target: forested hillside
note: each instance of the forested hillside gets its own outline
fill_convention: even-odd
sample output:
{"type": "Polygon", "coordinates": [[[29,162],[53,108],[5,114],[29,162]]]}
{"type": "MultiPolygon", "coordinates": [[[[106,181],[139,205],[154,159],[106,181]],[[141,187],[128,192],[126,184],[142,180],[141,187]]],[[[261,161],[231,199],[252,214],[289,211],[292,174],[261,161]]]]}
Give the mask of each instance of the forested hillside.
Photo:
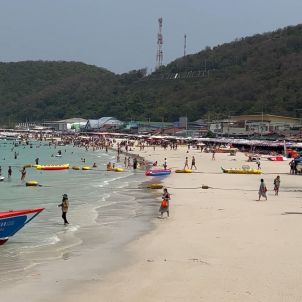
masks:
{"type": "Polygon", "coordinates": [[[136,119],[168,120],[172,121],[185,114],[192,120],[204,117],[212,119],[233,114],[264,112],[264,113],[295,115],[302,106],[302,24],[273,32],[246,38],[212,48],[207,48],[199,53],[181,58],[169,64],[150,76],[145,76],[143,71],[133,71],[126,74],[118,75],[101,68],[76,62],[52,62],[32,61],[13,63],[0,63],[0,124],[6,124],[10,121],[32,121],[67,118],[77,116],[94,118],[107,115],[113,115],[123,120],[136,119]],[[167,79],[162,75],[206,70],[207,76],[182,79],[177,78],[167,79]]]}

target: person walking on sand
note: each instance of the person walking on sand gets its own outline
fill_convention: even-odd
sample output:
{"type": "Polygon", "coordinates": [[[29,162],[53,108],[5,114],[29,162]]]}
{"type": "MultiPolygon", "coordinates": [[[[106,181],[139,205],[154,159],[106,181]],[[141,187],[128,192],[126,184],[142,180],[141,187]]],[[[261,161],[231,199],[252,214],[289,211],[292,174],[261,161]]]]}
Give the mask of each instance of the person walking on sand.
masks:
{"type": "Polygon", "coordinates": [[[62,211],[62,216],[64,223],[64,225],[66,225],[70,223],[67,221],[67,217],[66,217],[68,210],[69,206],[69,202],[67,194],[63,194],[62,203],[57,206],[60,207],[61,207],[62,211]]]}
{"type": "Polygon", "coordinates": [[[263,197],[267,200],[267,196],[266,195],[267,189],[263,179],[261,179],[259,190],[258,194],[259,196],[258,201],[260,201],[260,198],[263,197]]]}
{"type": "Polygon", "coordinates": [[[191,171],[194,166],[195,170],[197,170],[197,168],[195,162],[195,158],[196,157],[192,156],[191,169],[191,171]]]}
{"type": "Polygon", "coordinates": [[[278,196],[280,184],[280,176],[278,175],[274,180],[274,187],[275,195],[278,196]]]}
{"type": "Polygon", "coordinates": [[[215,149],[213,147],[212,152],[212,160],[215,160],[215,149]]]}
{"type": "Polygon", "coordinates": [[[185,162],[184,169],[188,168],[189,169],[188,161],[188,157],[186,157],[185,162]]]}
{"type": "Polygon", "coordinates": [[[260,158],[257,158],[256,163],[259,171],[261,169],[260,158]]]}
{"type": "Polygon", "coordinates": [[[166,171],[167,168],[167,160],[168,159],[164,158],[164,162],[163,166],[166,171]]]}
{"type": "Polygon", "coordinates": [[[168,192],[167,188],[164,188],[164,192],[163,192],[161,205],[159,209],[159,211],[161,214],[161,218],[163,217],[163,213],[167,212],[167,217],[169,217],[169,206],[170,194],[168,192]]]}

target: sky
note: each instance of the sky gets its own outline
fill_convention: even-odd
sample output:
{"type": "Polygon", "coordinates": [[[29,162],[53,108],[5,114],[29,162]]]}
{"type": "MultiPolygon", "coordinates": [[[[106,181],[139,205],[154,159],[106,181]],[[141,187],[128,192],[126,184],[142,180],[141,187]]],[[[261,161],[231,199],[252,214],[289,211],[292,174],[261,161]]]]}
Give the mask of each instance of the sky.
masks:
{"type": "Polygon", "coordinates": [[[237,38],[270,31],[290,25],[295,25],[301,23],[302,0],[0,0],[0,61],[5,62],[31,60],[56,60],[79,61],[108,69],[116,73],[121,73],[136,69],[147,67],[149,71],[155,67],[156,57],[158,22],[159,17],[163,17],[163,63],[166,64],[183,55],[184,34],[187,34],[187,54],[196,53],[208,46],[212,47],[223,43],[230,42],[237,38]]]}

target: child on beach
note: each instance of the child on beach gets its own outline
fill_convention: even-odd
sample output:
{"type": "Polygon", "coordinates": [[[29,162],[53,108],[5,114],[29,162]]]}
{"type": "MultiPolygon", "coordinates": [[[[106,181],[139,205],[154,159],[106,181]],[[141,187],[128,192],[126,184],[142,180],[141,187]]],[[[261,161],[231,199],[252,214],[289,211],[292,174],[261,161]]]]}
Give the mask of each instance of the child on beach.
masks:
{"type": "Polygon", "coordinates": [[[188,161],[188,157],[186,157],[185,162],[184,169],[188,168],[189,169],[188,161]]]}
{"type": "Polygon", "coordinates": [[[159,211],[161,214],[161,218],[163,217],[163,213],[167,212],[167,217],[169,217],[169,205],[170,195],[167,190],[168,189],[164,188],[164,193],[163,191],[161,206],[160,205],[159,211]]]}
{"type": "Polygon", "coordinates": [[[260,158],[257,158],[256,162],[258,170],[262,169],[261,168],[260,158]]]}
{"type": "Polygon", "coordinates": [[[215,149],[213,149],[212,152],[212,160],[215,160],[215,149]]]}
{"type": "Polygon", "coordinates": [[[278,175],[274,180],[274,187],[275,195],[278,196],[279,189],[280,185],[280,176],[278,175]]]}
{"type": "Polygon", "coordinates": [[[263,179],[261,179],[261,181],[258,194],[259,196],[258,202],[259,200],[260,202],[260,198],[263,197],[267,200],[267,196],[266,195],[267,189],[263,179]]]}

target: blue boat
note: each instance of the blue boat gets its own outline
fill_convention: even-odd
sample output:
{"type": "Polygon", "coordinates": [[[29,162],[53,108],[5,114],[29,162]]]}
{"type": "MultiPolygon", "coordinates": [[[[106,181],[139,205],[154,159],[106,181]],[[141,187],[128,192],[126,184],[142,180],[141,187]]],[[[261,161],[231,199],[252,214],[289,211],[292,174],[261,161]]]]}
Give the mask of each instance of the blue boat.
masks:
{"type": "Polygon", "coordinates": [[[149,170],[145,172],[145,175],[148,176],[162,176],[171,174],[171,170],[169,169],[158,169],[156,170],[149,170]]]}
{"type": "Polygon", "coordinates": [[[43,208],[36,208],[38,209],[18,210],[14,211],[0,212],[0,245],[4,244],[8,239],[14,235],[27,224],[32,220],[41,212],[45,209],[43,208]]]}

